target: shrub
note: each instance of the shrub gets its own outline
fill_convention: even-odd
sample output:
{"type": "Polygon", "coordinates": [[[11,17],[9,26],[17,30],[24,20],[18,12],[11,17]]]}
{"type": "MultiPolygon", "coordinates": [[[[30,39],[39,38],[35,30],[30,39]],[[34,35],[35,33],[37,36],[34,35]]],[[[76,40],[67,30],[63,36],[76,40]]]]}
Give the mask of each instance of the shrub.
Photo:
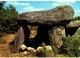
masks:
{"type": "Polygon", "coordinates": [[[63,38],[64,45],[63,43],[63,45],[60,49],[61,52],[67,54],[72,57],[78,56],[76,57],[80,56],[80,37],[76,36],[70,36],[68,35],[67,37],[63,38]]]}

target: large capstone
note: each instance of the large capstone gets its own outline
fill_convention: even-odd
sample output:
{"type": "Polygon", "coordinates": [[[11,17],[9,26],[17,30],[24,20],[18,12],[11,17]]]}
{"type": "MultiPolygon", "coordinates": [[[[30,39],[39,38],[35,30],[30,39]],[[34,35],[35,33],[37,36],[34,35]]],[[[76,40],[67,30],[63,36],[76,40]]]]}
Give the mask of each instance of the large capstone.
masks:
{"type": "Polygon", "coordinates": [[[65,26],[68,28],[76,27],[80,27],[80,20],[74,20],[72,21],[68,24],[65,26]]]}
{"type": "Polygon", "coordinates": [[[37,11],[31,12],[27,12],[20,14],[19,13],[18,19],[22,20],[26,20],[31,23],[47,23],[51,22],[49,23],[54,22],[65,20],[69,20],[72,19],[74,15],[74,11],[72,7],[68,5],[60,5],[62,6],[58,6],[53,9],[44,11],[37,11]]]}

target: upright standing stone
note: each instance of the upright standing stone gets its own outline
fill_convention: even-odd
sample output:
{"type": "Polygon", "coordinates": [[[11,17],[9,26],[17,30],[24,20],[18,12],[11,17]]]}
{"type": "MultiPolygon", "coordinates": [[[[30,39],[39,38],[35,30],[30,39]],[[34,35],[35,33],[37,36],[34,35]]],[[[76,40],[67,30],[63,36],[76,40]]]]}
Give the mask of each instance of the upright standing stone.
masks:
{"type": "Polygon", "coordinates": [[[54,45],[58,48],[60,48],[61,47],[63,43],[62,38],[65,37],[65,28],[62,26],[56,26],[52,28],[51,33],[51,38],[50,38],[53,45],[54,45]]]}
{"type": "Polygon", "coordinates": [[[15,52],[19,52],[19,49],[22,44],[23,44],[24,40],[24,31],[22,27],[21,26],[19,30],[18,28],[18,33],[14,41],[14,47],[15,51],[14,49],[15,52]]]}

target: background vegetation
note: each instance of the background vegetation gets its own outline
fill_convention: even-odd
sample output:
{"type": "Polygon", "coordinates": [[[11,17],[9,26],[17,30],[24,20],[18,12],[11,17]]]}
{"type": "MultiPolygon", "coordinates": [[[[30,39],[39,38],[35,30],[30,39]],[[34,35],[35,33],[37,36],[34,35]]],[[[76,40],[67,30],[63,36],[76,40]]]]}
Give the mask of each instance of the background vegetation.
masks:
{"type": "Polygon", "coordinates": [[[17,31],[18,27],[17,21],[16,21],[18,13],[13,5],[9,5],[8,7],[4,7],[4,4],[7,2],[1,1],[0,2],[0,32],[4,32],[11,33],[17,31]]]}
{"type": "Polygon", "coordinates": [[[64,53],[62,54],[67,55],[71,57],[80,57],[80,37],[72,36],[68,36],[64,38],[63,41],[64,42],[63,46],[59,49],[61,53],[64,53]]]}

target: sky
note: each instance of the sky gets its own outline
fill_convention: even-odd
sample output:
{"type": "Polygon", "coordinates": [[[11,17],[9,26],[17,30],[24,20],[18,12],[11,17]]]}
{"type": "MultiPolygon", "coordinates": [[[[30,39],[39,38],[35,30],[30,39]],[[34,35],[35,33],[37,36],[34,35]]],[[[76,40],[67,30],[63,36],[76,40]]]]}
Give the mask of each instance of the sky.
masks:
{"type": "Polygon", "coordinates": [[[78,0],[61,0],[47,1],[40,1],[42,0],[38,1],[40,0],[36,1],[21,1],[15,0],[17,1],[6,1],[5,7],[8,7],[10,3],[11,4],[16,8],[16,9],[19,13],[28,12],[37,11],[48,10],[54,8],[59,5],[65,5],[65,4],[69,5],[74,9],[75,13],[74,17],[79,16],[80,16],[80,1],[78,0]]]}

